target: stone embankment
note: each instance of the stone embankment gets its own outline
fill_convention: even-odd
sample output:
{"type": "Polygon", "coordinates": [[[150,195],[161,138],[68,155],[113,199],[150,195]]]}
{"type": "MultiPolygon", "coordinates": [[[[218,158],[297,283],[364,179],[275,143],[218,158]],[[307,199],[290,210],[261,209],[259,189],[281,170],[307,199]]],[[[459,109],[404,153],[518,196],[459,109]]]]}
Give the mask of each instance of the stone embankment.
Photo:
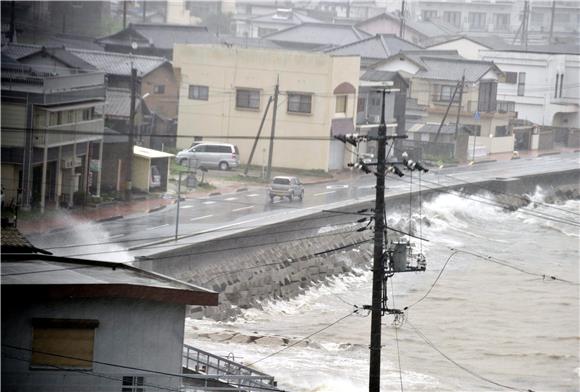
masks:
{"type": "MultiPolygon", "coordinates": [[[[287,299],[295,297],[314,284],[320,284],[332,277],[347,273],[356,273],[357,267],[369,267],[372,254],[372,234],[371,227],[364,231],[356,231],[368,223],[357,223],[359,210],[372,208],[374,203],[370,201],[360,201],[331,213],[323,211],[310,213],[301,217],[274,224],[262,226],[239,233],[223,236],[204,242],[196,243],[147,257],[140,265],[158,272],[220,292],[220,306],[203,308],[197,307],[189,309],[190,317],[206,316],[219,320],[231,318],[244,309],[255,307],[259,308],[264,300],[287,299]]],[[[544,201],[549,203],[580,198],[579,187],[579,169],[568,172],[519,178],[500,178],[475,184],[466,184],[422,191],[422,199],[426,201],[442,193],[455,192],[462,194],[486,193],[495,197],[495,204],[511,211],[535,203],[529,196],[535,193],[537,186],[541,186],[545,196],[544,201]]],[[[409,209],[409,194],[388,197],[388,209],[409,209]]],[[[414,194],[413,204],[417,203],[418,195],[414,194]]],[[[405,228],[409,222],[399,222],[405,228]]]]}

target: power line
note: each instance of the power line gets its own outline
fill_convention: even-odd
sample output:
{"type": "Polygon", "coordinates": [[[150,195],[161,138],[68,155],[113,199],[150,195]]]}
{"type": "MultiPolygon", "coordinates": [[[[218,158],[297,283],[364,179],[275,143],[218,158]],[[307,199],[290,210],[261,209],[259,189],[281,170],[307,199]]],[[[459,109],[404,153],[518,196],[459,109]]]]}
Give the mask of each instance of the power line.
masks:
{"type": "Polygon", "coordinates": [[[291,348],[315,335],[320,333],[326,330],[339,323],[345,319],[349,317],[358,312],[358,309],[356,309],[351,312],[335,321],[320,329],[301,339],[285,347],[266,356],[249,364],[250,367],[258,363],[274,356],[282,352],[291,348]]]}
{"type": "Polygon", "coordinates": [[[446,354],[434,345],[424,334],[407,319],[406,323],[410,325],[413,331],[430,347],[437,352],[451,363],[457,367],[478,379],[493,385],[501,387],[509,390],[529,392],[535,392],[531,389],[527,388],[524,389],[511,386],[497,382],[486,377],[482,376],[474,371],[460,364],[451,358],[446,354]]]}

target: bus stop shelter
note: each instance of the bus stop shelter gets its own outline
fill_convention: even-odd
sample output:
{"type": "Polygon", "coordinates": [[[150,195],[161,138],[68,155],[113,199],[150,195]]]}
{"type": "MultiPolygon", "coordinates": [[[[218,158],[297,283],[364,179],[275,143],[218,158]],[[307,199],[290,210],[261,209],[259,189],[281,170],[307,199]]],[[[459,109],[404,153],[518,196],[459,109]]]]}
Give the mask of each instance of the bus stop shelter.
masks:
{"type": "Polygon", "coordinates": [[[133,188],[145,192],[157,191],[162,192],[166,192],[169,177],[170,161],[175,155],[168,153],[139,146],[133,146],[132,176],[133,188]]]}

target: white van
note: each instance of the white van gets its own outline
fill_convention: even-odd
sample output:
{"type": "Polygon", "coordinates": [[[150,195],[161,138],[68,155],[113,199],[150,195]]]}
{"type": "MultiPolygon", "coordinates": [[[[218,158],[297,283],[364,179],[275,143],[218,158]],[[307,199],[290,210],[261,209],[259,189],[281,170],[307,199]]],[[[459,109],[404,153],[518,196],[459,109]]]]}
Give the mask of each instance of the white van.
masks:
{"type": "Polygon", "coordinates": [[[217,168],[221,170],[228,170],[232,168],[236,168],[240,166],[238,147],[232,144],[204,142],[202,142],[179,152],[176,156],[176,160],[178,164],[185,165],[192,167],[203,168],[217,168]]]}

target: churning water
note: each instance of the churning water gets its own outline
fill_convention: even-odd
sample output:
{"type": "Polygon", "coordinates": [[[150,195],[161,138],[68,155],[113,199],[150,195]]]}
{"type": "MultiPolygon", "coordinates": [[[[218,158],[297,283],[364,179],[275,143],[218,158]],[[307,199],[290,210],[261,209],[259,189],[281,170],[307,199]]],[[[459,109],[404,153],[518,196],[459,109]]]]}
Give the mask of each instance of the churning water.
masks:
{"type": "MultiPolygon", "coordinates": [[[[580,203],[576,200],[553,206],[542,203],[542,195],[539,191],[533,198],[539,204],[508,213],[494,206],[452,195],[441,196],[423,205],[422,235],[431,241],[421,244],[428,261],[427,272],[399,274],[389,281],[390,307],[401,308],[413,304],[426,294],[449,259],[440,279],[426,298],[408,309],[405,322],[396,330],[391,315],[383,318],[382,391],[401,391],[401,377],[404,391],[475,391],[506,390],[502,385],[520,390],[549,391],[578,391],[580,374],[579,285],[542,278],[542,274],[551,275],[574,282],[579,282],[579,228],[560,220],[580,222],[580,203]],[[495,257],[489,260],[464,253],[452,254],[452,247],[495,257]],[[400,374],[395,331],[397,332],[400,357],[400,374]],[[430,341],[430,347],[417,331],[430,341]]],[[[294,300],[264,304],[264,310],[249,310],[234,322],[218,323],[208,320],[187,320],[186,339],[193,345],[224,356],[232,352],[237,360],[248,365],[286,347],[279,339],[269,339],[269,344],[235,343],[236,339],[222,342],[214,340],[220,331],[243,336],[264,335],[297,340],[308,336],[351,312],[352,305],[370,304],[371,273],[367,270],[341,277],[309,290],[294,300]]],[[[302,343],[256,363],[255,367],[276,377],[280,388],[291,391],[367,391],[368,379],[370,317],[353,315],[302,343]]],[[[404,218],[390,215],[390,222],[404,218]]]]}

